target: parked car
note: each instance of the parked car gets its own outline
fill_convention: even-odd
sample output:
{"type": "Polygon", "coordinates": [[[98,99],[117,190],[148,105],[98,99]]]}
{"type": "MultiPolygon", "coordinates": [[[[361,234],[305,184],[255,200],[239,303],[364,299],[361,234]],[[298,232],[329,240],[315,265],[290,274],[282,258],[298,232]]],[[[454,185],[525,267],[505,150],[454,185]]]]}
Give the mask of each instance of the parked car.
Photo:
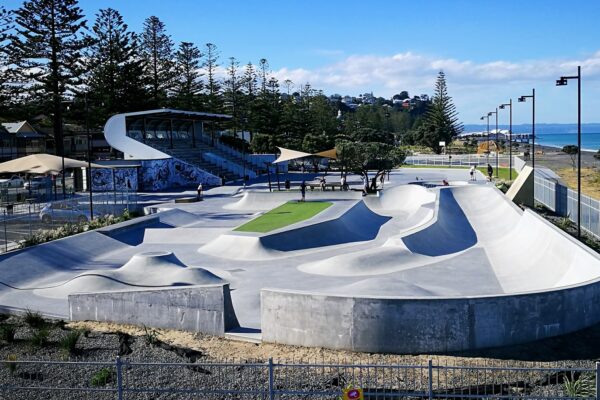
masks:
{"type": "Polygon", "coordinates": [[[41,176],[43,177],[35,177],[28,181],[24,183],[24,188],[30,190],[39,190],[45,188],[51,187],[52,182],[50,177],[41,176]]]}
{"type": "Polygon", "coordinates": [[[39,217],[42,222],[48,224],[54,222],[61,222],[84,223],[88,221],[90,216],[89,209],[82,208],[77,202],[71,201],[62,201],[60,202],[48,203],[40,212],[39,217]]]}
{"type": "Polygon", "coordinates": [[[24,180],[20,177],[16,175],[15,175],[8,179],[0,179],[0,187],[9,188],[16,188],[23,187],[24,185],[24,180]]]}

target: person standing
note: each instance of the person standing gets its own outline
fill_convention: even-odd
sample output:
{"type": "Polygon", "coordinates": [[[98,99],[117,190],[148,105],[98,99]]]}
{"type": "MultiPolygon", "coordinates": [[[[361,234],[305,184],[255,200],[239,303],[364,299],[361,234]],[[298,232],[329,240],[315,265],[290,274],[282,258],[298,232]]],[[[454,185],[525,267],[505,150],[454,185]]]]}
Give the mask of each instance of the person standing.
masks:
{"type": "Polygon", "coordinates": [[[348,189],[346,181],[346,177],[343,175],[341,178],[340,182],[341,188],[343,191],[347,191],[348,189]]]}
{"type": "Polygon", "coordinates": [[[487,166],[487,171],[490,183],[492,181],[493,169],[493,168],[489,163],[487,166]]]}
{"type": "Polygon", "coordinates": [[[470,175],[470,179],[471,181],[475,181],[476,180],[475,171],[475,167],[473,164],[470,168],[470,172],[469,170],[470,175]]]}
{"type": "Polygon", "coordinates": [[[326,181],[325,176],[322,176],[320,179],[320,186],[322,191],[325,191],[326,189],[326,181]]]}
{"type": "Polygon", "coordinates": [[[303,180],[300,186],[301,196],[301,202],[305,202],[306,186],[306,182],[303,180]]]}

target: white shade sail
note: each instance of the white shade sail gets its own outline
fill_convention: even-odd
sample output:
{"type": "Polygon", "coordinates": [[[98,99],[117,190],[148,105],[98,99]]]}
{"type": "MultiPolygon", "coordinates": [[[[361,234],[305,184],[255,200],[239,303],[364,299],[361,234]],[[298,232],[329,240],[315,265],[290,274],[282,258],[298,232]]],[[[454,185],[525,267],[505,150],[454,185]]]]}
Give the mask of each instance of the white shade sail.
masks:
{"type": "Polygon", "coordinates": [[[276,147],[280,150],[280,154],[279,157],[272,163],[274,164],[301,158],[308,157],[312,156],[312,154],[294,150],[284,148],[280,147],[276,147]]]}
{"type": "MultiPolygon", "coordinates": [[[[27,156],[5,162],[0,164],[0,173],[22,173],[45,174],[51,174],[56,175],[60,174],[63,168],[62,165],[62,158],[57,156],[42,153],[27,156]]],[[[64,168],[67,169],[88,167],[88,162],[68,158],[64,158],[64,168]]],[[[92,163],[92,168],[110,168],[110,167],[92,163]]]]}

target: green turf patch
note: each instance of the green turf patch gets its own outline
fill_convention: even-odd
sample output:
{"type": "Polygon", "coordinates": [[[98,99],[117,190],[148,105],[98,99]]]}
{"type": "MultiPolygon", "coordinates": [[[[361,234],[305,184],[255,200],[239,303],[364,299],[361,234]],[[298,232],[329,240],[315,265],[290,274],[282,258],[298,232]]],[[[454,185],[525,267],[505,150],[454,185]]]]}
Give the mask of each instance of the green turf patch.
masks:
{"type": "Polygon", "coordinates": [[[235,231],[250,232],[256,232],[265,233],[311,218],[331,206],[332,202],[294,202],[286,203],[236,228],[235,231]]]}

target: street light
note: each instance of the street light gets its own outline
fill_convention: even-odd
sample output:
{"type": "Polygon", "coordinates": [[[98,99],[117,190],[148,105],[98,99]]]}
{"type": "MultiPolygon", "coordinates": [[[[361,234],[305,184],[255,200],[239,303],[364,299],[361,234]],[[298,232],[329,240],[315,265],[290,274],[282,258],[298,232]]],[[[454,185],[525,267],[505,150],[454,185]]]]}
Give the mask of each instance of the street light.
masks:
{"type": "Polygon", "coordinates": [[[487,132],[486,130],[487,138],[487,145],[486,158],[486,162],[489,163],[489,118],[491,114],[489,113],[479,118],[482,120],[485,118],[487,118],[487,132]]]}
{"type": "Polygon", "coordinates": [[[509,102],[509,103],[500,104],[499,109],[504,109],[509,106],[509,180],[512,180],[512,97],[509,102]]]}
{"type": "Polygon", "coordinates": [[[534,171],[534,177],[535,175],[535,89],[532,89],[532,95],[525,95],[521,96],[518,98],[518,102],[525,102],[527,98],[531,98],[532,100],[532,146],[530,150],[531,150],[532,167],[534,171]]]}
{"type": "Polygon", "coordinates": [[[578,170],[577,183],[578,189],[577,212],[577,237],[580,238],[581,234],[581,68],[582,67],[578,66],[576,76],[561,76],[560,79],[556,80],[556,86],[566,86],[569,79],[577,79],[578,85],[578,136],[577,140],[578,156],[578,170]]]}
{"type": "MultiPolygon", "coordinates": [[[[495,113],[496,125],[495,132],[496,138],[495,143],[496,163],[496,178],[498,178],[499,159],[498,158],[498,108],[496,108],[496,111],[489,112],[488,115],[490,116],[495,113]]],[[[488,141],[488,151],[489,149],[489,139],[488,141]]]]}

